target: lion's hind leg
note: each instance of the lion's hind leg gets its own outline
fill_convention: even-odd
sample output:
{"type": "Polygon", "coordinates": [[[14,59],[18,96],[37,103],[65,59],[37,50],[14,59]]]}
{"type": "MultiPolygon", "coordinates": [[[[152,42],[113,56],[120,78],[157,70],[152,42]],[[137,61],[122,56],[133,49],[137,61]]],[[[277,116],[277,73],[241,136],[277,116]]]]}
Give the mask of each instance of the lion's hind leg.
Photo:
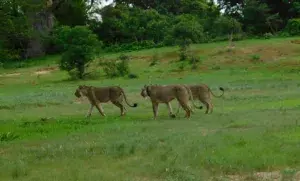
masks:
{"type": "Polygon", "coordinates": [[[186,118],[190,118],[191,113],[191,109],[188,104],[181,100],[178,100],[178,101],[181,106],[185,111],[186,112],[185,116],[186,118]]]}
{"type": "Polygon", "coordinates": [[[118,107],[119,107],[121,112],[121,116],[124,116],[126,114],[125,110],[126,110],[123,104],[117,101],[113,101],[112,103],[118,107]]]}

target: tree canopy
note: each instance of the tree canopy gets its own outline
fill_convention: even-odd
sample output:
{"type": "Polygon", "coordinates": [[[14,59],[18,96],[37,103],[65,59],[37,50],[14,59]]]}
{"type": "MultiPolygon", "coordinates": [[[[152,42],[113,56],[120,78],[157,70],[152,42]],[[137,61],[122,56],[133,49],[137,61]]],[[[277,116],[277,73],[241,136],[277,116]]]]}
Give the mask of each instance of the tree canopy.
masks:
{"type": "Polygon", "coordinates": [[[187,39],[194,43],[198,43],[222,40],[227,39],[230,33],[251,36],[261,36],[266,33],[279,34],[282,32],[293,35],[297,34],[300,15],[300,2],[289,0],[218,0],[218,5],[211,0],[114,0],[113,4],[104,7],[98,6],[104,1],[98,0],[45,0],[41,1],[31,0],[1,0],[0,5],[0,62],[6,62],[40,56],[50,53],[59,53],[52,36],[54,30],[62,26],[86,26],[96,35],[98,39],[104,43],[104,48],[109,51],[135,50],[145,48],[167,45],[174,45],[178,40],[187,39]],[[97,15],[101,20],[93,18],[91,15],[97,15]]]}

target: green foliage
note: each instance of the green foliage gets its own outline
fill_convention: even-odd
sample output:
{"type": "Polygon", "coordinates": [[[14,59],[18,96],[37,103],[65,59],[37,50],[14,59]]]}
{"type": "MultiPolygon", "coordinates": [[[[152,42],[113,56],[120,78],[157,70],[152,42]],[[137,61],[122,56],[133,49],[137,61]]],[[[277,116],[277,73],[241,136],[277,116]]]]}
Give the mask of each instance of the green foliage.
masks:
{"type": "Polygon", "coordinates": [[[261,61],[261,56],[257,54],[253,54],[255,55],[251,55],[251,62],[256,63],[262,62],[261,61]]]}
{"type": "Polygon", "coordinates": [[[131,51],[135,51],[144,49],[157,48],[161,47],[164,45],[161,43],[156,44],[151,40],[142,40],[144,41],[136,42],[136,41],[132,43],[117,44],[113,44],[108,46],[104,48],[105,51],[110,52],[118,52],[131,51]]]}
{"type": "Polygon", "coordinates": [[[188,38],[187,40],[182,40],[178,42],[179,44],[179,61],[185,61],[187,60],[189,56],[189,51],[191,42],[188,38]]]}
{"type": "Polygon", "coordinates": [[[0,142],[9,141],[11,141],[17,139],[19,136],[11,132],[6,132],[4,133],[0,133],[0,142]]]}
{"type": "Polygon", "coordinates": [[[273,37],[273,34],[271,33],[265,33],[264,36],[265,39],[269,39],[273,37]]]}
{"type": "Polygon", "coordinates": [[[256,34],[262,33],[269,32],[269,28],[267,23],[267,19],[270,15],[270,9],[266,3],[261,3],[260,1],[256,0],[247,0],[243,9],[243,16],[244,16],[242,21],[244,25],[245,30],[249,33],[256,34]]]}
{"type": "Polygon", "coordinates": [[[291,35],[300,35],[300,20],[299,18],[297,19],[290,19],[287,24],[285,28],[285,31],[289,33],[291,35]]]}
{"type": "Polygon", "coordinates": [[[203,32],[203,28],[199,21],[197,21],[197,18],[193,16],[189,15],[182,15],[175,18],[175,24],[172,28],[170,33],[172,37],[175,42],[178,41],[182,42],[183,41],[191,41],[191,43],[199,43],[204,41],[205,39],[204,33],[203,32]]]}
{"type": "Polygon", "coordinates": [[[9,62],[18,60],[22,58],[26,58],[26,50],[28,43],[29,39],[32,37],[33,33],[28,14],[32,13],[36,13],[41,7],[41,3],[31,2],[33,1],[27,2],[20,0],[14,1],[1,1],[0,6],[0,62],[9,62]]]}
{"type": "Polygon", "coordinates": [[[160,62],[159,58],[157,53],[156,53],[152,56],[151,61],[149,65],[151,67],[159,64],[160,62]]]}
{"type": "Polygon", "coordinates": [[[191,66],[191,68],[192,70],[196,70],[199,66],[199,64],[203,61],[201,61],[200,57],[194,56],[196,55],[191,55],[189,59],[189,63],[191,66]]]}
{"type": "Polygon", "coordinates": [[[234,34],[238,34],[242,32],[242,27],[241,23],[239,23],[236,19],[229,17],[225,16],[221,16],[215,20],[213,24],[213,28],[212,30],[215,37],[227,36],[232,33],[234,34]]]}
{"type": "Polygon", "coordinates": [[[72,26],[81,25],[85,25],[88,19],[88,9],[87,4],[85,0],[73,0],[71,1],[63,1],[61,2],[59,7],[56,8],[53,12],[59,23],[63,25],[72,26]]]}
{"type": "Polygon", "coordinates": [[[95,34],[93,34],[91,30],[84,26],[76,26],[72,28],[68,26],[64,26],[58,29],[57,29],[55,34],[55,38],[57,42],[62,48],[64,52],[61,59],[59,64],[61,69],[69,72],[72,77],[74,77],[73,68],[76,76],[76,78],[83,79],[85,74],[86,65],[93,60],[95,54],[97,50],[101,44],[98,40],[95,34]]]}
{"type": "MultiPolygon", "coordinates": [[[[102,64],[104,72],[106,76],[106,77],[111,78],[121,77],[125,77],[125,76],[130,74],[129,61],[130,60],[129,56],[122,54],[116,59],[110,60],[103,63],[102,64]]],[[[130,75],[130,77],[135,77],[132,75],[130,75]]]]}

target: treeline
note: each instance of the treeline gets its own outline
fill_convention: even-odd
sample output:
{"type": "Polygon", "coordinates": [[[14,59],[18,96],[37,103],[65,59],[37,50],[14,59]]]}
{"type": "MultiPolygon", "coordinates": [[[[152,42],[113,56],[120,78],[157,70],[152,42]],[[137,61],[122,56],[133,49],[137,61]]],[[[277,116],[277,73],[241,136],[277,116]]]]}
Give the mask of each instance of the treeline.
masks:
{"type": "Polygon", "coordinates": [[[292,0],[218,0],[217,4],[209,0],[115,0],[113,4],[100,8],[99,4],[104,3],[99,0],[43,0],[39,1],[31,0],[2,0],[0,3],[0,62],[6,62],[20,60],[52,54],[61,53],[63,48],[57,42],[57,30],[64,26],[85,26],[95,34],[101,43],[103,49],[107,51],[124,51],[178,44],[184,40],[193,43],[198,43],[227,40],[230,34],[236,40],[254,36],[263,37],[300,35],[300,10],[300,3],[292,0]],[[102,17],[99,21],[99,15],[102,17]]]}

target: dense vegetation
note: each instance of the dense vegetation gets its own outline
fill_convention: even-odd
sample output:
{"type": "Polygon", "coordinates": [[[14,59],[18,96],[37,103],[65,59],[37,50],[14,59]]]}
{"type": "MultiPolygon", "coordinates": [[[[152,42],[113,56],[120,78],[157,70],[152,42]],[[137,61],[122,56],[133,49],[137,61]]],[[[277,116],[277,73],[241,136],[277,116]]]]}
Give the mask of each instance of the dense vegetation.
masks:
{"type": "Polygon", "coordinates": [[[239,40],[243,38],[254,36],[262,36],[266,37],[282,35],[287,36],[300,34],[300,23],[299,19],[300,13],[300,2],[289,0],[218,0],[217,5],[214,1],[200,0],[173,0],[161,1],[155,0],[151,1],[145,0],[116,0],[111,4],[100,9],[101,0],[74,0],[70,1],[60,0],[43,0],[38,3],[32,0],[2,0],[0,4],[0,62],[4,63],[14,61],[51,54],[61,53],[62,50],[55,40],[55,30],[63,26],[83,26],[91,30],[97,37],[107,51],[120,51],[135,50],[166,45],[175,45],[179,43],[183,40],[187,40],[193,43],[208,42],[228,39],[228,35],[232,34],[233,40],[239,40]],[[99,17],[100,14],[101,19],[94,17],[99,17]],[[223,15],[220,10],[224,11],[223,15]]]}

